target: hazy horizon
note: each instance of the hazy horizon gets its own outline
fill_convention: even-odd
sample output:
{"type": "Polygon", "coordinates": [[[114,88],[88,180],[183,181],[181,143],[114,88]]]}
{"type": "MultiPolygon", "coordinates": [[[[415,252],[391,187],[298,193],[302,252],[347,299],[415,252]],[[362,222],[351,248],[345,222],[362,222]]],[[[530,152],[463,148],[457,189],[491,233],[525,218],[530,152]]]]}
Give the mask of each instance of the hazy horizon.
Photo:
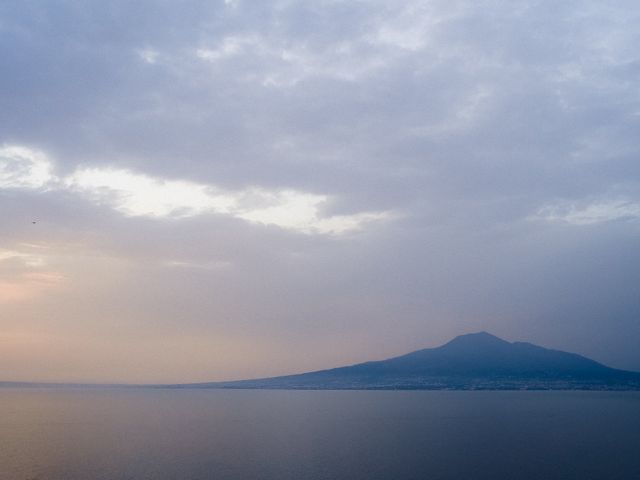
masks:
{"type": "Polygon", "coordinates": [[[263,1],[111,2],[38,0],[0,4],[0,223],[0,381],[183,383],[261,377],[309,371],[385,358],[439,345],[461,334],[484,330],[502,338],[577,353],[618,369],[640,371],[640,76],[640,3],[629,1],[428,1],[263,1]]]}
{"type": "MultiPolygon", "coordinates": [[[[375,362],[389,360],[425,350],[436,349],[447,346],[464,337],[477,337],[483,335],[514,344],[523,343],[531,345],[529,342],[519,341],[512,342],[495,336],[489,332],[483,331],[478,332],[471,332],[459,335],[446,342],[440,344],[409,351],[399,352],[391,356],[359,359],[356,363],[327,365],[321,367],[313,370],[294,370],[278,372],[259,377],[231,378],[205,379],[199,382],[157,382],[153,383],[148,381],[131,382],[107,381],[98,382],[94,381],[69,381],[59,380],[54,382],[31,380],[21,380],[7,382],[10,384],[30,383],[36,385],[40,384],[63,385],[75,385],[100,386],[119,385],[140,386],[177,385],[181,384],[185,385],[202,383],[235,381],[258,380],[265,378],[277,378],[328,370],[343,367],[349,367],[353,365],[362,365],[369,362],[375,362]]],[[[550,349],[550,351],[557,352],[563,351],[550,349]]],[[[563,352],[565,353],[573,354],[577,352],[563,352]]],[[[535,345],[538,347],[547,348],[541,345],[535,345]]],[[[264,387],[248,387],[251,388],[266,388],[264,387]]],[[[484,340],[478,340],[482,345],[484,340]]],[[[633,372],[628,370],[617,370],[622,371],[633,372]]],[[[586,357],[582,357],[588,360],[593,360],[586,357]]],[[[549,389],[549,384],[544,386],[549,389]]],[[[4,381],[0,379],[0,384],[4,381]]],[[[608,364],[604,367],[610,367],[608,364]]],[[[327,388],[319,386],[318,388],[327,388]]]]}

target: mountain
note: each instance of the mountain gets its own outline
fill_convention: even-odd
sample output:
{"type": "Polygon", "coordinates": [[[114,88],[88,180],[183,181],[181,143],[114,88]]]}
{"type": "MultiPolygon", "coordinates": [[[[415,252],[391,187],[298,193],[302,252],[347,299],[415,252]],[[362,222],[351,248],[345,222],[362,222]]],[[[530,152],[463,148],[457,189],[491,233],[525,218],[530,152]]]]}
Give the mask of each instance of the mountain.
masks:
{"type": "Polygon", "coordinates": [[[496,390],[534,389],[625,390],[640,390],[640,373],[614,369],[577,354],[548,349],[525,342],[508,342],[486,332],[458,336],[440,347],[419,350],[408,354],[380,361],[374,361],[343,367],[300,374],[260,379],[169,386],[174,388],[309,389],[451,389],[469,390],[473,389],[496,390]]]}

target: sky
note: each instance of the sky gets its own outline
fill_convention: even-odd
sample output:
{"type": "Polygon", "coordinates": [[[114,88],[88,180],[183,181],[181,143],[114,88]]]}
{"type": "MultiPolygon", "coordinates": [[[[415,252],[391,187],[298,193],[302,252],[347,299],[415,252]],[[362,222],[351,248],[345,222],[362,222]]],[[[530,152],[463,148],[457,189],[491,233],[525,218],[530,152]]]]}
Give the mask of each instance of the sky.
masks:
{"type": "Polygon", "coordinates": [[[565,0],[299,1],[84,1],[33,0],[0,2],[0,380],[116,382],[186,382],[246,378],[300,372],[383,358],[443,343],[456,335],[484,330],[511,341],[523,341],[579,353],[618,368],[640,370],[640,14],[638,1],[565,0]]]}

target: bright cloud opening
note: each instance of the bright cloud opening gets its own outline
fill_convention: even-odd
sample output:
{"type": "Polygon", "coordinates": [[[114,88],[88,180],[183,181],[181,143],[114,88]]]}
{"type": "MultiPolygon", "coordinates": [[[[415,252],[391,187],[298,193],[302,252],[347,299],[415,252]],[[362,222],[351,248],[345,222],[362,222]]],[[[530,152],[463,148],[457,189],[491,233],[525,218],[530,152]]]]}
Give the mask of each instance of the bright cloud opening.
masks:
{"type": "Polygon", "coordinates": [[[305,193],[294,190],[271,190],[256,188],[234,191],[227,191],[203,184],[180,180],[165,180],[125,170],[92,168],[78,170],[65,180],[69,188],[85,195],[97,202],[109,205],[128,216],[144,216],[182,218],[208,213],[227,215],[254,223],[276,226],[305,233],[340,234],[359,229],[366,223],[386,218],[383,212],[322,217],[321,209],[329,200],[329,196],[305,193]]]}
{"type": "Polygon", "coordinates": [[[65,180],[66,185],[71,189],[87,195],[97,202],[108,204],[128,216],[178,217],[189,217],[207,212],[228,213],[235,200],[225,195],[215,193],[212,188],[192,182],[177,180],[165,180],[131,172],[127,170],[90,168],[78,170],[65,180]]]}
{"type": "Polygon", "coordinates": [[[255,187],[238,190],[221,189],[215,186],[190,181],[160,178],[124,169],[106,168],[80,168],[68,176],[60,179],[52,173],[52,163],[44,153],[23,147],[12,146],[0,148],[0,188],[21,188],[38,189],[43,187],[65,189],[85,197],[95,203],[108,206],[128,216],[141,216],[178,219],[205,214],[226,215],[253,223],[273,226],[308,234],[329,234],[338,235],[361,229],[367,223],[388,218],[388,212],[369,212],[346,215],[323,216],[322,211],[331,198],[327,195],[315,194],[289,189],[267,189],[255,187]]]}
{"type": "Polygon", "coordinates": [[[0,148],[0,188],[26,188],[35,189],[44,187],[55,179],[52,173],[53,167],[52,163],[44,153],[39,151],[20,146],[5,145],[0,148]]]}

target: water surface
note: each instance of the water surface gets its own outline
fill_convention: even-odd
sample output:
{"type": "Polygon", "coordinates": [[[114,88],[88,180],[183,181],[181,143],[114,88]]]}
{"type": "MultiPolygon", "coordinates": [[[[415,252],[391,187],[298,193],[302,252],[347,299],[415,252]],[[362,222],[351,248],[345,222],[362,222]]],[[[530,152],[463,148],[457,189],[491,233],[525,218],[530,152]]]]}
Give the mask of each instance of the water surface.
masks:
{"type": "Polygon", "coordinates": [[[308,479],[312,480],[435,479],[640,479],[640,393],[620,392],[458,392],[434,391],[315,391],[98,389],[0,389],[0,480],[115,480],[122,479],[187,480],[308,479]]]}

